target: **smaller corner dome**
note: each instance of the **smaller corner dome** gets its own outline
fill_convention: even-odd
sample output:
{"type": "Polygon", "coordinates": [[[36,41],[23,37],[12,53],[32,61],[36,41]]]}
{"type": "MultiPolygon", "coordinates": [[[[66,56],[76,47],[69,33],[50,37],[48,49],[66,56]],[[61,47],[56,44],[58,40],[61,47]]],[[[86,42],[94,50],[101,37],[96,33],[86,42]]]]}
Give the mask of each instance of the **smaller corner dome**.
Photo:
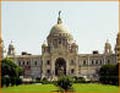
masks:
{"type": "Polygon", "coordinates": [[[107,40],[105,44],[105,47],[108,47],[106,48],[111,47],[111,43],[110,45],[109,40],[107,40]]]}
{"type": "Polygon", "coordinates": [[[47,47],[48,46],[46,42],[44,40],[44,44],[43,42],[42,47],[47,47]]]}
{"type": "Polygon", "coordinates": [[[47,44],[43,44],[42,47],[47,47],[47,44]]]}
{"type": "Polygon", "coordinates": [[[59,24],[57,24],[53,26],[50,32],[51,35],[62,33],[65,33],[70,34],[70,33],[67,27],[63,25],[63,23],[59,24]]]}
{"type": "Polygon", "coordinates": [[[74,42],[70,45],[73,47],[77,47],[79,46],[75,43],[77,42],[74,42]]]}

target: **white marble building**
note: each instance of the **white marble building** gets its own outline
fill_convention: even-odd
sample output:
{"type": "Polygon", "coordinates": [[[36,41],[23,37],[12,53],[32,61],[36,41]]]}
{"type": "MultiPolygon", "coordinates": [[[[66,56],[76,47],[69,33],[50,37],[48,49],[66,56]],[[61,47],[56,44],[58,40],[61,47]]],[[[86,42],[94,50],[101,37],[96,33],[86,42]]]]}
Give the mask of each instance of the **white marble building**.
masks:
{"type": "Polygon", "coordinates": [[[116,64],[119,58],[120,54],[119,55],[120,51],[120,32],[119,32],[117,37],[115,49],[115,53],[113,52],[112,51],[111,45],[108,41],[105,43],[104,52],[105,53],[99,54],[99,52],[94,50],[92,54],[78,54],[78,50],[79,46],[75,43],[73,37],[70,32],[63,24],[62,20],[60,16],[60,11],[59,14],[57,22],[51,29],[49,34],[47,37],[47,42],[42,44],[42,55],[33,55],[26,53],[25,52],[20,55],[16,55],[14,51],[15,51],[15,49],[12,43],[10,45],[9,43],[8,55],[6,56],[13,58],[14,61],[20,66],[24,69],[24,77],[28,78],[30,77],[34,78],[41,77],[52,78],[56,76],[58,76],[62,74],[80,77],[81,76],[86,76],[92,79],[98,77],[97,73],[100,67],[105,64],[116,64]]]}

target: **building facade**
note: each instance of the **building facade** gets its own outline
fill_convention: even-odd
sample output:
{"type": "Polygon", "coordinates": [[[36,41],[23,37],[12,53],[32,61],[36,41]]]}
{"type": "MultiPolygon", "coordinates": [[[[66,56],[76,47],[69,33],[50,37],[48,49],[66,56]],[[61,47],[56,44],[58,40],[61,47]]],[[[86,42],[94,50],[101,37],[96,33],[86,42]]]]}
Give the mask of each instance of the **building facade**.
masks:
{"type": "Polygon", "coordinates": [[[86,76],[91,79],[99,78],[98,77],[97,71],[98,72],[100,67],[105,64],[115,64],[120,60],[118,56],[120,56],[120,41],[120,33],[118,33],[118,34],[115,50],[115,54],[112,50],[111,45],[107,40],[104,47],[104,53],[100,54],[99,53],[98,51],[93,51],[93,53],[91,54],[78,54],[78,49],[79,47],[74,40],[73,36],[71,34],[68,30],[63,23],[59,11],[59,17],[58,15],[57,23],[52,27],[48,36],[47,37],[47,42],[44,42],[41,47],[42,47],[42,55],[32,55],[25,52],[24,52],[20,55],[15,55],[15,49],[12,43],[12,41],[9,45],[8,54],[7,56],[12,58],[16,63],[17,65],[21,66],[24,70],[24,77],[27,78],[41,78],[45,77],[52,80],[53,79],[58,76],[63,75],[61,74],[67,75],[80,77],[82,76],[86,76]]]}

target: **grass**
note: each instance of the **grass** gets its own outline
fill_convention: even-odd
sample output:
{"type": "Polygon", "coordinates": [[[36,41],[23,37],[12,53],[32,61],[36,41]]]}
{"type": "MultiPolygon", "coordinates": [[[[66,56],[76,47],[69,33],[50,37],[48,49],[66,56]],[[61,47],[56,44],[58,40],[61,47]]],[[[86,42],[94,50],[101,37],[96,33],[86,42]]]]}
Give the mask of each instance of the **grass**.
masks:
{"type": "Polygon", "coordinates": [[[118,86],[107,85],[97,84],[74,84],[73,86],[76,92],[80,92],[85,93],[83,92],[88,93],[94,93],[92,92],[99,93],[118,93],[118,88],[119,90],[118,86]]]}
{"type": "MultiPolygon", "coordinates": [[[[6,88],[2,88],[2,93],[36,93],[34,92],[39,93],[51,93],[51,92],[53,93],[58,90],[58,88],[52,84],[38,85],[40,84],[31,84],[29,85],[23,85],[10,87],[6,88]]],[[[120,89],[116,86],[107,85],[97,84],[73,84],[73,89],[74,87],[75,92],[80,93],[94,93],[92,92],[97,93],[118,93],[118,89],[120,89]]]]}

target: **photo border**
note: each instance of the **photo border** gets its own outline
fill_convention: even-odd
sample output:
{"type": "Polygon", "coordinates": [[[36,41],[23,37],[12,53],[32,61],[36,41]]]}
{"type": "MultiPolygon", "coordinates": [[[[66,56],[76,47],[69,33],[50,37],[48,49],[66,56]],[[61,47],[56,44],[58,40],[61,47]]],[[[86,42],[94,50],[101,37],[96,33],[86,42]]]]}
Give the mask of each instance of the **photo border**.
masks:
{"type": "MultiPolygon", "coordinates": [[[[1,72],[2,74],[1,70],[2,56],[2,50],[3,52],[2,47],[2,36],[3,38],[2,33],[2,2],[118,2],[118,32],[120,32],[120,0],[0,0],[0,79],[1,81],[1,72]]],[[[120,61],[119,63],[118,70],[119,76],[118,74],[119,82],[119,87],[118,85],[119,89],[118,92],[120,93],[120,61]]],[[[91,92],[90,90],[90,93],[102,93],[100,92],[91,92]]],[[[0,92],[1,93],[3,92],[1,90],[2,89],[0,89],[0,91],[0,92]]],[[[0,81],[0,86],[0,87],[1,88],[1,83],[0,81]]],[[[27,92],[21,92],[24,93],[29,93],[27,92]]],[[[28,92],[31,93],[36,93],[34,92],[28,92]]],[[[77,93],[82,93],[80,92],[74,92],[77,93]]],[[[81,92],[84,93],[89,93],[87,92],[81,92]]],[[[9,92],[10,93],[14,93],[14,92],[9,92]]],[[[16,93],[17,93],[19,92],[15,92],[16,93]]],[[[57,91],[56,93],[58,93],[57,91]]]]}

